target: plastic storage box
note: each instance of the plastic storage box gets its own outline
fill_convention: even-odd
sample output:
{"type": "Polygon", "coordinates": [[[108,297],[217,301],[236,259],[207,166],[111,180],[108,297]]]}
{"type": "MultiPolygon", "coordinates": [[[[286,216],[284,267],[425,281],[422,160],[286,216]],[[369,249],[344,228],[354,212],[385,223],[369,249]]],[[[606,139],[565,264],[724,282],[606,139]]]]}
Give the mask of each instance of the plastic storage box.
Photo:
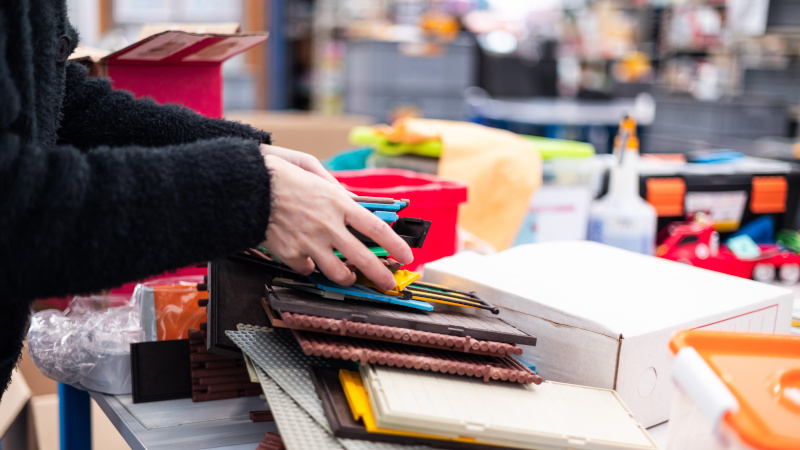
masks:
{"type": "Polygon", "coordinates": [[[787,335],[760,335],[691,330],[677,333],[670,342],[670,350],[676,355],[671,375],[679,393],[673,397],[669,426],[668,449],[765,449],[784,450],[800,448],[800,337],[787,335]]]}
{"type": "Polygon", "coordinates": [[[710,164],[642,161],[639,166],[640,180],[640,195],[656,208],[658,218],[657,229],[662,230],[673,221],[680,221],[697,212],[708,212],[714,221],[716,229],[726,240],[730,233],[762,216],[771,216],[777,228],[796,228],[798,204],[800,200],[800,171],[789,163],[758,158],[743,157],[730,162],[710,164]]]}
{"type": "Polygon", "coordinates": [[[349,190],[358,195],[410,199],[410,206],[399,213],[400,217],[418,218],[431,221],[432,225],[422,248],[414,250],[414,262],[405,268],[413,270],[427,262],[455,254],[457,246],[457,228],[458,206],[467,200],[467,186],[461,182],[445,180],[435,176],[400,170],[386,169],[370,169],[361,171],[347,171],[335,172],[334,176],[349,190]]]}

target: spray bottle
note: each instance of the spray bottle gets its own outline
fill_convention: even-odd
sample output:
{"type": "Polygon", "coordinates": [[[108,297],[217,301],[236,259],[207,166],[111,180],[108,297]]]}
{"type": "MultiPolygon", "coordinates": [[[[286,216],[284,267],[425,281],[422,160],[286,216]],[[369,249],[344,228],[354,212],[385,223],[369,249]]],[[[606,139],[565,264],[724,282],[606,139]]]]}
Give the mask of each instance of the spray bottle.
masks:
{"type": "Polygon", "coordinates": [[[632,118],[626,117],[620,122],[620,131],[615,140],[614,155],[616,164],[611,168],[609,189],[607,194],[593,203],[590,211],[588,239],[597,242],[640,253],[652,255],[654,251],[657,215],[655,209],[639,196],[639,177],[637,166],[639,159],[639,143],[636,133],[636,124],[632,118]]]}

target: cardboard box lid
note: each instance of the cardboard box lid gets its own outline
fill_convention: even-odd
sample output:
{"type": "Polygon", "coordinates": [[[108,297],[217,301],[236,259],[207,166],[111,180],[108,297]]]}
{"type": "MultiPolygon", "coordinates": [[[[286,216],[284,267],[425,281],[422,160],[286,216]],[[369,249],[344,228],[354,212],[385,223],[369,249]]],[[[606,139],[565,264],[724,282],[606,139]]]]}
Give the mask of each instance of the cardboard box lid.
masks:
{"type": "Polygon", "coordinates": [[[169,64],[173,63],[190,64],[218,64],[259,44],[267,39],[269,33],[239,34],[239,24],[232,23],[210,24],[148,24],[144,25],[136,42],[122,49],[112,52],[80,46],[71,54],[70,60],[120,64],[169,64]]]}
{"type": "Polygon", "coordinates": [[[172,22],[170,23],[148,23],[143,25],[136,40],[138,42],[155,35],[169,31],[180,31],[188,33],[202,34],[233,35],[240,34],[241,28],[239,24],[234,22],[216,23],[188,23],[172,22]]]}
{"type": "Polygon", "coordinates": [[[425,280],[458,286],[458,279],[469,280],[492,288],[497,294],[491,297],[489,292],[477,292],[489,300],[502,302],[498,306],[543,318],[557,324],[566,324],[617,339],[643,335],[653,331],[686,325],[694,319],[716,316],[721,312],[743,309],[761,301],[782,298],[793,295],[789,290],[649,256],[634,253],[589,241],[563,241],[522,245],[488,257],[468,252],[425,264],[425,280]]]}

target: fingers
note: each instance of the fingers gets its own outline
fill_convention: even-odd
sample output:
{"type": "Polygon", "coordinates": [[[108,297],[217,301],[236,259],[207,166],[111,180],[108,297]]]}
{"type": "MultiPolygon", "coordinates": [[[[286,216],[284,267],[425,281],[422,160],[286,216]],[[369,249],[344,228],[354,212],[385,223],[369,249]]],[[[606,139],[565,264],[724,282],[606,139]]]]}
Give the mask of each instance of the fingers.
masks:
{"type": "Polygon", "coordinates": [[[273,145],[261,144],[261,152],[265,155],[273,155],[279,157],[284,160],[320,177],[335,185],[340,186],[339,182],[328,172],[317,158],[310,154],[273,145]]]}
{"type": "Polygon", "coordinates": [[[345,222],[369,238],[389,252],[395,259],[404,264],[410,264],[413,260],[413,255],[411,250],[407,243],[394,232],[391,227],[366,209],[356,204],[345,212],[345,222]]]}
{"type": "Polygon", "coordinates": [[[356,280],[356,276],[333,252],[331,248],[314,254],[313,257],[322,273],[330,280],[340,285],[347,286],[352,285],[356,280]]]}
{"type": "Polygon", "coordinates": [[[320,161],[312,156],[309,156],[309,158],[301,164],[301,168],[302,168],[321,177],[327,181],[336,185],[340,187],[340,184],[332,174],[324,168],[320,161]]]}
{"type": "Polygon", "coordinates": [[[300,255],[295,257],[281,258],[280,255],[276,255],[283,263],[287,265],[294,270],[302,275],[309,275],[313,272],[315,268],[315,264],[308,256],[300,255]]]}
{"type": "Polygon", "coordinates": [[[351,234],[347,233],[344,235],[340,236],[336,245],[338,249],[346,259],[348,264],[357,267],[365,276],[371,280],[378,286],[384,290],[390,290],[396,288],[396,282],[392,273],[368,248],[351,234]]]}
{"type": "MultiPolygon", "coordinates": [[[[399,261],[406,264],[414,260],[410,248],[389,226],[365,208],[357,204],[335,180],[313,159],[306,163],[309,168],[313,167],[332,179],[330,183],[314,172],[284,159],[281,154],[265,154],[265,163],[274,172],[271,182],[273,201],[264,246],[284,263],[301,274],[307,275],[317,268],[332,281],[341,285],[350,285],[356,281],[356,276],[332,251],[337,248],[347,260],[347,264],[356,268],[383,289],[388,290],[395,288],[394,276],[370,250],[346,229],[350,225],[384,248],[399,261]]],[[[268,148],[272,152],[278,152],[283,149],[268,148]]]]}

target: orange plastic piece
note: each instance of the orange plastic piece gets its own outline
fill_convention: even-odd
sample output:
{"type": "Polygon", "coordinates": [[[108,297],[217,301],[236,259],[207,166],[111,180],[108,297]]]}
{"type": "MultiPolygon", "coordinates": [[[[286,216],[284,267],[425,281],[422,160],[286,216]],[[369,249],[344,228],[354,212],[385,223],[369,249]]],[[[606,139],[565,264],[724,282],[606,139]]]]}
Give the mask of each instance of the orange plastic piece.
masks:
{"type": "Polygon", "coordinates": [[[783,213],[786,209],[786,202],[788,186],[786,178],[782,176],[758,176],[753,178],[750,205],[750,209],[754,214],[777,213],[783,213]]]}
{"type": "Polygon", "coordinates": [[[749,446],[755,449],[787,450],[800,448],[800,404],[796,401],[800,392],[800,336],[750,334],[694,330],[678,332],[670,342],[671,351],[676,354],[682,347],[693,347],[719,377],[739,403],[739,411],[728,411],[723,418],[724,425],[749,446]]]}
{"type": "MultiPolygon", "coordinates": [[[[622,150],[634,149],[638,151],[640,148],[639,140],[637,136],[636,126],[636,120],[629,116],[625,116],[620,122],[619,127],[620,133],[623,131],[628,131],[628,139],[626,145],[627,148],[622,150]]],[[[614,146],[616,147],[620,145],[620,134],[615,137],[614,146]]]]}
{"type": "Polygon", "coordinates": [[[658,217],[684,216],[684,202],[686,190],[686,186],[685,181],[681,178],[676,177],[674,178],[649,178],[646,182],[646,199],[656,210],[658,217]]]}
{"type": "Polygon", "coordinates": [[[177,285],[153,286],[156,321],[157,340],[161,341],[166,340],[187,339],[189,329],[200,329],[200,323],[206,322],[207,318],[206,308],[198,306],[198,300],[208,298],[208,291],[198,291],[195,284],[189,285],[177,285]]]}

